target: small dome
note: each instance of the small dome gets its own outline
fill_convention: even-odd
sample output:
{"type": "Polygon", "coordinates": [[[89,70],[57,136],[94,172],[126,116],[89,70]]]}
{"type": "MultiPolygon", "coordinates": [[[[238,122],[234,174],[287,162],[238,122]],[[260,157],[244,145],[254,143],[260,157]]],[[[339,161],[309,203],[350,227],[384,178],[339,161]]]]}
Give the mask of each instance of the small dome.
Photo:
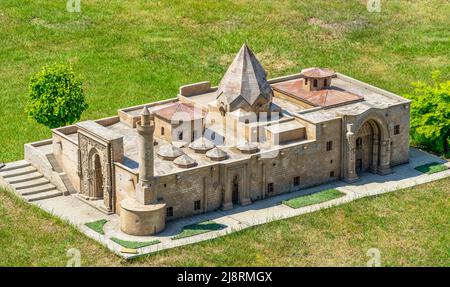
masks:
{"type": "Polygon", "coordinates": [[[189,147],[195,151],[197,153],[204,153],[209,150],[213,149],[215,146],[213,142],[203,137],[201,137],[190,143],[189,147]]]}
{"type": "Polygon", "coordinates": [[[184,168],[188,168],[193,167],[197,165],[197,162],[186,154],[183,154],[175,159],[174,162],[178,167],[184,168]]]}
{"type": "Polygon", "coordinates": [[[257,144],[251,143],[247,141],[237,146],[237,147],[242,153],[251,154],[259,151],[257,144]]]}
{"type": "Polygon", "coordinates": [[[174,146],[170,144],[166,144],[162,146],[161,146],[158,151],[157,153],[162,159],[169,160],[173,160],[178,157],[184,154],[184,153],[181,149],[174,146]]]}
{"type": "Polygon", "coordinates": [[[226,152],[219,148],[215,147],[207,152],[206,151],[206,156],[210,159],[214,161],[218,161],[225,160],[228,156],[226,152]]]}

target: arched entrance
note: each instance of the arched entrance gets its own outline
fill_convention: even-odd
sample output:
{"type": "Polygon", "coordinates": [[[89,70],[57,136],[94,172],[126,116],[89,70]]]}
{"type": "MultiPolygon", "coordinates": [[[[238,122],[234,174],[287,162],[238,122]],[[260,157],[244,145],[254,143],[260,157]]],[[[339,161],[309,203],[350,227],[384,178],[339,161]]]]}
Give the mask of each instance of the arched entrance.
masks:
{"type": "Polygon", "coordinates": [[[89,184],[89,198],[92,199],[99,199],[103,198],[103,175],[102,168],[101,159],[98,153],[97,152],[93,152],[91,156],[90,165],[90,172],[91,176],[89,184]]]}
{"type": "Polygon", "coordinates": [[[344,180],[348,182],[352,182],[358,179],[358,175],[365,171],[368,171],[382,175],[391,173],[390,162],[390,135],[386,119],[377,111],[368,113],[361,117],[347,121],[346,128],[346,147],[344,157],[344,180]]]}
{"type": "Polygon", "coordinates": [[[360,128],[356,134],[355,147],[355,170],[357,174],[363,173],[368,170],[375,172],[378,165],[379,144],[380,138],[380,134],[378,124],[372,120],[368,120],[360,128]]]}

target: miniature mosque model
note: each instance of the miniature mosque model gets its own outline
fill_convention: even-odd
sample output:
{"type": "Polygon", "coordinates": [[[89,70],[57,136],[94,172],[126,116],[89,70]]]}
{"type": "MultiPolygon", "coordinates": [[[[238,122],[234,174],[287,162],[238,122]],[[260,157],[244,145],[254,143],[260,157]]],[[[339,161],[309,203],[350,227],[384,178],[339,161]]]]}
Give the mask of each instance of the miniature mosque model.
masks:
{"type": "Polygon", "coordinates": [[[209,81],[182,86],[175,98],[122,109],[115,116],[98,120],[86,121],[52,130],[52,139],[25,145],[25,160],[34,171],[29,173],[11,176],[10,179],[22,177],[21,181],[7,181],[16,188],[28,190],[27,180],[35,181],[33,187],[54,186],[30,193],[30,202],[53,196],[73,196],[105,213],[119,215],[122,232],[133,235],[152,235],[164,230],[167,221],[220,209],[226,210],[277,195],[337,180],[356,181],[361,173],[370,172],[383,175],[392,172],[390,167],[409,162],[409,137],[410,101],[394,94],[325,68],[306,68],[299,73],[267,80],[265,70],[249,47],[243,45],[217,87],[212,87],[209,81]],[[41,174],[36,178],[31,178],[34,173],[41,174]]]}

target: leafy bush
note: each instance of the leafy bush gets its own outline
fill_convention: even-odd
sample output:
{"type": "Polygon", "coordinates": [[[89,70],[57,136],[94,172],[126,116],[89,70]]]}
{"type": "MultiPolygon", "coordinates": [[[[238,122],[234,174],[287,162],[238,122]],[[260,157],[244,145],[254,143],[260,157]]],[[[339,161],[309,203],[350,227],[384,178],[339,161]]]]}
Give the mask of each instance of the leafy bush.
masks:
{"type": "Polygon", "coordinates": [[[54,128],[74,123],[88,107],[83,93],[82,82],[74,73],[70,66],[62,65],[44,66],[37,74],[30,79],[29,87],[28,102],[26,109],[29,116],[33,118],[39,123],[45,125],[50,128],[54,128]]]}
{"type": "Polygon", "coordinates": [[[416,82],[412,84],[415,88],[414,93],[405,95],[412,100],[411,109],[411,135],[412,143],[416,145],[421,146],[441,154],[450,155],[449,145],[450,143],[450,81],[441,81],[440,73],[436,71],[432,73],[433,84],[431,85],[421,82],[416,82]]]}

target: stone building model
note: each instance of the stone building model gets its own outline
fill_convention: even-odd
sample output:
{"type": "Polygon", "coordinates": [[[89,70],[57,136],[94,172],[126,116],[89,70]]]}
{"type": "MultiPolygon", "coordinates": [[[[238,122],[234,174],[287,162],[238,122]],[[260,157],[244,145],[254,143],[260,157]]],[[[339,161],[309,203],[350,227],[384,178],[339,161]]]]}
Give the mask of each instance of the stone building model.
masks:
{"type": "Polygon", "coordinates": [[[122,232],[134,235],[150,235],[162,231],[167,221],[219,209],[226,210],[269,197],[340,179],[351,182],[358,179],[358,175],[366,171],[383,175],[391,172],[391,167],[408,162],[409,138],[410,101],[396,95],[325,68],[304,68],[300,73],[268,80],[264,68],[247,45],[243,45],[217,87],[211,87],[209,81],[182,86],[177,97],[166,100],[118,110],[118,116],[92,121],[86,121],[53,130],[52,138],[42,142],[25,145],[25,159],[64,194],[74,196],[108,214],[116,213],[120,216],[122,232]]]}

